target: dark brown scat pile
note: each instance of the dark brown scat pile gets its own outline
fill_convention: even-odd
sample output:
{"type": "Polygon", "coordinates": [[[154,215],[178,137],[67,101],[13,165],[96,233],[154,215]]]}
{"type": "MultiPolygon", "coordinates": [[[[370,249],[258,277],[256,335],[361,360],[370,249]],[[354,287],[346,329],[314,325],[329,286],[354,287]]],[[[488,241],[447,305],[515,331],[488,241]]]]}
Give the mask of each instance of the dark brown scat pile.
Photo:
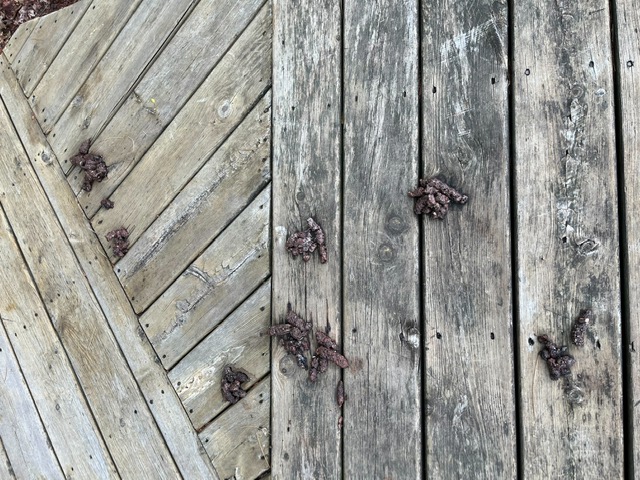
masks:
{"type": "Polygon", "coordinates": [[[240,385],[249,381],[249,376],[243,372],[238,370],[234,370],[231,365],[226,365],[223,371],[221,386],[222,395],[224,399],[232,404],[237,403],[240,399],[245,397],[247,393],[240,385]]]}
{"type": "Polygon", "coordinates": [[[311,367],[309,371],[309,379],[314,383],[317,379],[318,375],[327,371],[329,362],[335,363],[339,368],[348,368],[349,364],[347,359],[337,351],[337,343],[322,331],[315,331],[316,340],[318,345],[314,355],[311,360],[311,367]]]}
{"type": "Polygon", "coordinates": [[[573,325],[571,333],[571,337],[573,344],[579,347],[583,347],[585,343],[585,335],[589,326],[593,321],[593,314],[590,309],[586,309],[581,311],[579,317],[575,321],[573,325]]]}
{"type": "Polygon", "coordinates": [[[308,336],[312,328],[312,323],[306,321],[293,311],[290,304],[287,305],[288,310],[284,323],[271,326],[268,333],[272,336],[277,336],[287,352],[295,356],[299,367],[306,369],[308,368],[308,361],[305,352],[310,351],[310,344],[308,336]]]}
{"type": "Polygon", "coordinates": [[[540,356],[546,361],[550,377],[553,380],[557,380],[561,377],[567,376],[571,374],[571,368],[575,363],[575,359],[567,353],[568,347],[566,346],[558,346],[546,335],[541,335],[537,337],[544,348],[539,352],[540,356]]]}
{"type": "Polygon", "coordinates": [[[128,239],[130,234],[126,228],[122,227],[123,228],[116,229],[106,234],[105,239],[111,243],[113,253],[116,257],[121,258],[125,256],[128,251],[129,247],[129,243],[128,239]]]}
{"type": "Polygon", "coordinates": [[[328,257],[327,248],[325,242],[325,234],[320,225],[311,217],[306,220],[309,228],[303,231],[296,232],[289,237],[285,245],[290,254],[295,257],[301,255],[305,262],[309,261],[313,252],[318,251],[320,256],[321,263],[326,263],[328,257]]]}
{"type": "Polygon", "coordinates": [[[113,201],[112,201],[107,198],[105,198],[101,200],[101,206],[106,209],[110,209],[114,208],[115,205],[113,201]]]}
{"type": "Polygon", "coordinates": [[[447,215],[449,208],[451,202],[462,204],[467,203],[468,197],[438,178],[434,177],[427,180],[420,179],[418,188],[408,193],[409,196],[415,199],[414,212],[419,215],[424,214],[434,219],[442,219],[447,215]]]}
{"type": "Polygon", "coordinates": [[[92,186],[94,182],[100,182],[107,177],[108,171],[107,167],[101,155],[90,153],[91,140],[87,140],[80,145],[79,153],[70,158],[70,162],[74,165],[78,166],[85,172],[85,176],[82,189],[88,192],[92,190],[92,186]]]}

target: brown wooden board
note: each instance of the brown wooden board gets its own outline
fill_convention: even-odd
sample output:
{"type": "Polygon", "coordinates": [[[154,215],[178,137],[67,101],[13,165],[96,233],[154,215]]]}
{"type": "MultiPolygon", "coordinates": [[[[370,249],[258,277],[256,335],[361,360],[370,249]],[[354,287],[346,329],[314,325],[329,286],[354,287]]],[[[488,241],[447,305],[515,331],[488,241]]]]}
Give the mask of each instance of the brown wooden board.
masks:
{"type": "Polygon", "coordinates": [[[422,473],[420,307],[419,288],[419,227],[406,191],[417,182],[419,149],[418,122],[418,8],[416,2],[377,0],[365,4],[350,2],[345,3],[344,32],[344,266],[343,281],[344,309],[344,351],[352,366],[344,373],[347,398],[344,407],[344,478],[422,478],[422,473]]]}
{"type": "MultiPolygon", "coordinates": [[[[280,324],[287,311],[287,304],[321,331],[330,326],[330,336],[340,341],[342,328],[341,285],[341,140],[341,11],[339,2],[298,2],[290,0],[274,0],[274,94],[273,167],[274,172],[273,235],[273,288],[272,321],[280,324]],[[321,265],[316,254],[308,263],[288,255],[284,246],[288,235],[307,227],[307,220],[311,215],[325,230],[329,263],[321,265]]],[[[308,373],[297,366],[295,360],[274,340],[272,344],[272,454],[273,478],[280,480],[299,478],[330,479],[341,478],[341,433],[337,423],[341,413],[334,400],[335,385],[342,376],[335,365],[314,384],[308,382],[308,373]]]]}
{"type": "Polygon", "coordinates": [[[515,408],[509,201],[509,141],[507,23],[507,3],[485,1],[477,2],[473,8],[459,8],[456,2],[444,0],[434,3],[423,2],[422,50],[423,66],[423,178],[440,177],[470,197],[468,205],[452,206],[444,221],[423,216],[424,248],[425,387],[427,459],[427,476],[431,478],[515,478],[517,472],[515,408]]]}
{"type": "Polygon", "coordinates": [[[514,45],[515,184],[516,188],[519,341],[521,445],[524,478],[623,478],[623,448],[619,247],[613,93],[609,4],[600,0],[576,3],[536,1],[515,4],[514,45]],[[570,345],[572,323],[584,308],[592,308],[595,320],[588,330],[584,348],[571,347],[570,352],[576,360],[572,375],[555,382],[551,380],[545,362],[538,354],[541,349],[535,335],[547,334],[560,344],[570,345]]]}

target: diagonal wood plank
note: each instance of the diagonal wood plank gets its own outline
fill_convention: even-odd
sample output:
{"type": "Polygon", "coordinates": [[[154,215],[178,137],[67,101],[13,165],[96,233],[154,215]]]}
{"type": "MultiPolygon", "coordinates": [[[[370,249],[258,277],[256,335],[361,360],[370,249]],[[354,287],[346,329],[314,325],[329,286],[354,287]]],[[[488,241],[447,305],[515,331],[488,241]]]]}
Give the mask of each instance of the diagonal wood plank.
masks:
{"type": "Polygon", "coordinates": [[[3,50],[4,56],[5,54],[9,63],[13,62],[23,46],[33,31],[40,19],[34,19],[20,25],[17,30],[16,30],[3,50]]]}
{"type": "Polygon", "coordinates": [[[174,478],[178,473],[171,456],[102,312],[88,284],[87,280],[47,199],[30,164],[29,158],[22,149],[7,112],[3,106],[0,110],[0,143],[4,147],[0,155],[0,188],[3,194],[3,205],[25,258],[43,298],[47,311],[64,346],[118,470],[124,476],[137,477],[151,473],[159,478],[174,478]],[[29,208],[24,208],[24,198],[29,198],[29,208]]]}
{"type": "Polygon", "coordinates": [[[230,364],[246,372],[250,379],[243,387],[245,391],[269,372],[270,362],[269,356],[270,342],[267,332],[270,325],[270,308],[271,282],[267,281],[260,287],[219,326],[204,339],[170,371],[169,376],[194,425],[198,429],[203,427],[228,406],[228,402],[222,397],[221,389],[222,373],[226,365],[230,364]]]}
{"type": "MultiPolygon", "coordinates": [[[[86,404],[65,350],[54,329],[30,276],[3,210],[0,214],[0,254],[2,258],[3,274],[0,283],[0,310],[2,329],[12,341],[12,349],[20,360],[22,372],[27,382],[45,428],[65,477],[75,475],[86,478],[118,478],[118,474],[94,420],[90,409],[86,404]]],[[[15,469],[19,476],[32,463],[22,464],[21,454],[16,455],[15,449],[21,445],[7,444],[8,453],[12,454],[15,469]]],[[[3,151],[9,150],[5,131],[1,130],[3,151]]],[[[4,206],[8,200],[8,193],[3,188],[0,197],[4,206]]],[[[25,422],[25,418],[13,418],[10,423],[25,422]]],[[[12,439],[2,432],[4,442],[12,439]]],[[[1,429],[17,427],[11,425],[1,429]]]]}
{"type": "Polygon", "coordinates": [[[11,480],[16,478],[10,461],[7,456],[3,441],[0,435],[0,478],[11,480]]]}
{"type": "Polygon", "coordinates": [[[53,153],[37,123],[32,121],[28,104],[20,92],[17,82],[11,78],[8,71],[0,69],[3,74],[0,80],[0,95],[13,114],[13,120],[20,134],[35,171],[71,243],[77,257],[104,313],[135,376],[169,448],[184,478],[217,478],[209,460],[189,420],[179,399],[173,390],[165,372],[147,338],[141,331],[137,318],[113,271],[110,263],[77,202],[53,153]]]}
{"type": "Polygon", "coordinates": [[[348,400],[344,406],[344,476],[362,478],[422,478],[421,405],[421,368],[418,254],[418,224],[406,193],[407,187],[415,184],[418,177],[418,64],[418,11],[416,2],[377,0],[363,6],[352,2],[345,4],[344,22],[344,259],[343,290],[344,294],[344,351],[352,366],[344,375],[348,400]]]}
{"type": "Polygon", "coordinates": [[[16,56],[12,63],[12,67],[26,96],[30,96],[57,55],[89,7],[95,8],[92,0],[82,0],[77,3],[40,18],[34,27],[33,31],[16,56]]]}
{"type": "Polygon", "coordinates": [[[118,104],[124,101],[129,91],[170,36],[178,26],[185,15],[189,14],[197,0],[176,0],[169,2],[165,0],[145,0],[141,7],[136,10],[104,56],[78,91],[48,136],[51,145],[55,152],[77,152],[79,139],[94,138],[117,108],[118,104]]]}
{"type": "Polygon", "coordinates": [[[470,203],[459,209],[454,207],[443,221],[424,219],[425,337],[426,370],[424,374],[425,394],[428,416],[425,421],[427,448],[427,476],[438,478],[516,478],[517,470],[512,319],[510,235],[509,196],[509,135],[507,33],[507,3],[484,1],[476,3],[474,9],[458,9],[455,2],[445,0],[423,5],[423,158],[422,179],[438,174],[470,196],[470,203]]]}
{"type": "MultiPolygon", "coordinates": [[[[342,333],[341,212],[341,10],[339,2],[297,2],[289,0],[275,0],[274,5],[274,135],[273,154],[274,171],[273,236],[273,323],[280,323],[290,301],[295,310],[322,330],[327,326],[331,327],[331,336],[340,341],[342,333]],[[306,228],[306,221],[312,215],[324,228],[328,250],[328,263],[323,265],[316,259],[307,263],[289,256],[285,248],[286,237],[301,227],[306,228]]],[[[307,372],[298,368],[282,347],[273,341],[272,360],[273,399],[272,412],[272,459],[274,479],[310,478],[331,479],[342,477],[341,454],[341,433],[338,427],[340,412],[331,393],[342,375],[337,368],[330,369],[314,384],[309,383],[307,372]]]]}
{"type": "MultiPolygon", "coordinates": [[[[0,437],[6,445],[6,452],[15,474],[22,478],[34,478],[63,479],[64,475],[61,469],[26,383],[4,327],[4,318],[0,326],[0,370],[4,387],[0,389],[0,437]]],[[[10,248],[2,248],[3,266],[11,263],[5,256],[18,253],[14,243],[13,253],[10,248]]],[[[0,226],[3,231],[9,231],[10,227],[3,212],[0,211],[0,226]]],[[[18,300],[22,292],[16,289],[10,299],[18,300]]],[[[3,247],[7,247],[8,239],[2,238],[3,247]]],[[[9,279],[3,278],[4,283],[9,279]]]]}
{"type": "Polygon", "coordinates": [[[34,112],[45,133],[49,132],[83,83],[140,4],[142,0],[112,0],[108,1],[96,1],[86,12],[63,46],[30,96],[30,102],[34,112]]]}
{"type": "MultiPolygon", "coordinates": [[[[266,377],[249,391],[248,395],[240,402],[226,410],[217,418],[200,434],[205,447],[222,478],[256,478],[265,472],[269,470],[269,416],[270,394],[270,377],[266,377]]],[[[298,474],[295,478],[301,478],[298,474]]]]}
{"type": "Polygon", "coordinates": [[[616,158],[612,98],[612,74],[609,7],[608,2],[599,0],[577,3],[538,1],[515,4],[514,38],[515,150],[520,340],[519,357],[521,382],[522,458],[525,477],[619,478],[623,477],[620,287],[618,217],[616,201],[616,158]],[[582,349],[571,349],[576,361],[572,375],[558,382],[551,381],[545,364],[538,355],[541,348],[534,335],[548,334],[560,344],[569,344],[572,323],[583,308],[592,308],[595,319],[582,349]]]}

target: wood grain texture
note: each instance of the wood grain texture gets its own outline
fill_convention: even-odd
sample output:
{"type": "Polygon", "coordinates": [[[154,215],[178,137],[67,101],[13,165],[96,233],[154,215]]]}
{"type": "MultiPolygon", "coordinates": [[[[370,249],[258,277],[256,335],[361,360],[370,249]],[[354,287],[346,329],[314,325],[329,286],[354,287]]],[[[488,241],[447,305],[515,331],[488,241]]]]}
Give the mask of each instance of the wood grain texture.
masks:
{"type": "Polygon", "coordinates": [[[421,376],[418,224],[406,192],[418,179],[418,13],[416,2],[369,1],[365,7],[351,3],[345,5],[344,34],[344,259],[344,351],[352,366],[344,375],[348,399],[344,406],[344,476],[350,478],[422,478],[421,403],[421,376]]]}
{"type": "Polygon", "coordinates": [[[515,164],[517,219],[520,360],[522,433],[521,451],[525,478],[623,478],[623,450],[619,252],[612,68],[608,3],[600,0],[573,3],[538,0],[530,3],[516,3],[514,28],[515,164]],[[572,376],[557,382],[551,381],[544,363],[538,354],[541,348],[534,335],[547,334],[561,344],[569,344],[571,324],[583,308],[593,309],[596,323],[588,330],[585,347],[570,349],[576,360],[572,376]]]}
{"type": "MultiPolygon", "coordinates": [[[[341,290],[341,183],[341,13],[339,2],[297,2],[290,0],[274,0],[274,112],[273,149],[274,187],[273,222],[273,296],[272,313],[273,323],[282,323],[288,304],[318,329],[331,328],[330,335],[340,341],[342,329],[341,290]],[[287,237],[297,230],[307,228],[306,219],[312,216],[325,230],[329,262],[321,265],[317,257],[306,263],[289,256],[285,248],[287,237]]],[[[341,435],[337,422],[341,413],[331,393],[342,375],[337,368],[330,368],[314,385],[308,381],[308,373],[300,368],[277,341],[272,341],[272,450],[273,478],[280,480],[299,478],[328,479],[341,478],[341,435]]]]}
{"type": "Polygon", "coordinates": [[[109,450],[121,475],[135,477],[151,474],[160,478],[174,478],[178,473],[164,441],[103,314],[88,284],[87,280],[49,203],[31,166],[29,158],[22,149],[16,147],[17,138],[6,110],[0,107],[0,144],[4,145],[0,157],[0,190],[3,194],[3,206],[55,329],[66,351],[109,450]],[[25,208],[24,201],[29,198],[29,208],[25,208]]]}
{"type": "Polygon", "coordinates": [[[145,397],[157,423],[182,475],[186,478],[217,478],[210,461],[193,428],[179,398],[172,388],[166,374],[146,336],[142,332],[136,316],[112,269],[111,265],[89,223],[83,214],[43,133],[30,115],[30,109],[15,80],[9,77],[6,69],[0,79],[0,94],[7,107],[13,114],[13,120],[35,171],[51,203],[80,263],[98,301],[145,397]]]}
{"type": "Polygon", "coordinates": [[[5,450],[3,440],[0,435],[0,478],[11,480],[16,479],[15,474],[13,468],[5,450]]]}
{"type": "MultiPolygon", "coordinates": [[[[58,479],[65,478],[61,469],[19,366],[18,362],[12,350],[10,342],[3,325],[0,325],[0,375],[2,375],[2,388],[0,388],[0,436],[3,440],[6,452],[15,474],[22,478],[35,478],[58,479]]],[[[9,230],[9,224],[0,210],[0,226],[9,230]]],[[[3,256],[20,253],[15,250],[3,250],[3,256]]],[[[16,300],[22,292],[15,292],[11,300],[16,300]]],[[[2,282],[8,282],[3,277],[2,282]]],[[[3,469],[0,465],[0,474],[3,469]]],[[[4,324],[4,318],[0,323],[4,324]]],[[[1,289],[7,291],[6,287],[1,289]]]]}
{"type": "Polygon", "coordinates": [[[270,187],[266,187],[245,210],[182,274],[142,316],[140,322],[165,367],[170,368],[207,335],[255,289],[268,277],[270,268],[269,239],[270,187]]]}
{"type": "MultiPolygon", "coordinates": [[[[0,331],[12,340],[11,347],[20,362],[20,366],[49,438],[65,477],[76,475],[85,478],[118,478],[118,474],[77,382],[64,347],[59,340],[30,276],[30,272],[24,262],[4,212],[0,212],[0,255],[3,267],[3,274],[0,281],[0,314],[3,326],[0,331]]],[[[25,471],[38,467],[22,456],[29,453],[28,446],[12,443],[15,439],[4,430],[9,429],[17,432],[21,423],[28,428],[27,419],[20,417],[9,419],[4,416],[8,405],[3,403],[2,437],[8,454],[12,455],[12,469],[22,478],[31,478],[31,474],[22,476],[25,471]]],[[[3,149],[1,155],[10,150],[3,124],[1,132],[3,149]]],[[[3,188],[0,196],[3,206],[8,202],[10,193],[3,188]]],[[[3,345],[2,355],[8,355],[3,345]]],[[[30,434],[37,435],[37,429],[30,434]]]]}
{"type": "Polygon", "coordinates": [[[424,375],[426,412],[427,476],[435,478],[516,478],[517,470],[512,320],[509,195],[509,135],[507,34],[507,2],[477,1],[472,10],[463,4],[444,0],[436,3],[423,3],[423,165],[422,178],[440,177],[470,196],[470,202],[463,207],[453,207],[443,221],[424,218],[424,293],[426,370],[424,375]]]}
{"type": "Polygon", "coordinates": [[[49,66],[63,46],[86,11],[91,5],[94,9],[96,4],[92,6],[93,0],[82,0],[77,3],[40,18],[33,31],[13,61],[13,69],[26,96],[30,95],[43,77],[49,66]]]}
{"type": "Polygon", "coordinates": [[[30,96],[30,103],[45,133],[49,132],[81,86],[143,0],[112,0],[110,1],[96,1],[86,12],[63,46],[30,96]]]}
{"type": "MultiPolygon", "coordinates": [[[[630,433],[632,458],[626,459],[634,465],[628,465],[628,475],[637,477],[640,473],[640,286],[640,199],[640,79],[638,69],[640,65],[640,44],[637,39],[640,28],[640,2],[636,0],[622,0],[616,2],[617,34],[619,58],[615,59],[614,70],[618,71],[620,86],[621,130],[616,133],[621,136],[624,155],[619,161],[623,161],[624,177],[624,185],[619,185],[618,190],[626,202],[625,222],[626,226],[626,247],[623,251],[627,267],[628,303],[628,321],[629,343],[622,346],[623,355],[627,355],[628,375],[623,381],[630,387],[624,393],[632,395],[626,400],[631,409],[628,419],[632,422],[626,427],[631,429],[630,433]]],[[[609,89],[608,100],[612,101],[609,89]]]]}
{"type": "Polygon", "coordinates": [[[19,52],[33,31],[40,19],[34,19],[24,23],[19,26],[3,49],[3,52],[9,63],[13,63],[19,52]]]}
{"type": "Polygon", "coordinates": [[[239,402],[226,410],[207,427],[200,435],[203,442],[221,478],[241,478],[252,479],[256,478],[269,469],[269,416],[270,394],[270,378],[266,377],[249,391],[248,395],[239,402]]]}
{"type": "Polygon", "coordinates": [[[145,0],[141,7],[136,10],[104,56],[78,91],[48,136],[51,145],[55,152],[76,154],[81,140],[89,138],[94,139],[114,113],[149,64],[176,28],[184,16],[198,0],[176,0],[169,2],[165,0],[145,0]]]}
{"type": "Polygon", "coordinates": [[[270,340],[267,332],[270,325],[270,310],[271,282],[267,281],[240,306],[170,371],[169,376],[184,405],[196,429],[202,428],[229,405],[222,395],[221,391],[222,373],[227,364],[248,374],[250,380],[242,386],[246,390],[266,375],[270,368],[270,340]]]}
{"type": "MultiPolygon", "coordinates": [[[[107,162],[110,166],[109,182],[96,185],[94,195],[98,195],[98,188],[102,189],[100,195],[105,198],[114,190],[130,169],[144,154],[201,84],[255,16],[264,0],[212,0],[200,2],[160,55],[153,63],[122,106],[118,110],[95,142],[94,147],[97,151],[108,152],[107,162]]],[[[56,152],[61,158],[66,173],[72,168],[67,156],[78,149],[83,139],[78,137],[75,144],[66,145],[67,153],[56,152]]],[[[80,192],[82,181],[72,182],[76,193],[80,192]]],[[[73,176],[79,177],[77,168],[73,176]]]]}

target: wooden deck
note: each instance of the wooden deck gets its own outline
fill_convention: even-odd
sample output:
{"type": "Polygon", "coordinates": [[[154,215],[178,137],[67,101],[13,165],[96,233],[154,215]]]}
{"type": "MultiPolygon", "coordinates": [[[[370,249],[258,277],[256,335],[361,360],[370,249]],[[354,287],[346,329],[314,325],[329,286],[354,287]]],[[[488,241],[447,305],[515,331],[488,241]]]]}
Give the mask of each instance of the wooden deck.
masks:
{"type": "Polygon", "coordinates": [[[282,0],[81,0],[77,4],[20,27],[0,58],[0,338],[0,478],[369,479],[569,479],[640,478],[640,276],[640,82],[633,75],[640,66],[640,1],[531,2],[301,2],[282,0]],[[282,320],[288,305],[337,340],[350,363],[349,369],[330,368],[315,384],[266,330],[282,320]],[[569,345],[572,322],[585,307],[595,313],[583,348],[570,347],[576,362],[571,376],[551,381],[535,335],[544,334],[569,345]],[[470,196],[468,205],[453,207],[443,222],[416,217],[408,190],[437,174],[470,196]],[[324,227],[329,263],[290,257],[284,242],[312,216],[324,227]],[[83,191],[84,173],[69,161],[87,138],[109,166],[108,178],[83,191]],[[248,373],[247,396],[233,406],[224,400],[219,384],[227,363],[248,373]],[[105,235],[120,226],[130,231],[130,251],[122,258],[115,257],[105,235]],[[343,407],[336,405],[335,388],[342,379],[348,396],[343,407]],[[115,202],[112,210],[100,206],[105,197],[115,202]]]}

